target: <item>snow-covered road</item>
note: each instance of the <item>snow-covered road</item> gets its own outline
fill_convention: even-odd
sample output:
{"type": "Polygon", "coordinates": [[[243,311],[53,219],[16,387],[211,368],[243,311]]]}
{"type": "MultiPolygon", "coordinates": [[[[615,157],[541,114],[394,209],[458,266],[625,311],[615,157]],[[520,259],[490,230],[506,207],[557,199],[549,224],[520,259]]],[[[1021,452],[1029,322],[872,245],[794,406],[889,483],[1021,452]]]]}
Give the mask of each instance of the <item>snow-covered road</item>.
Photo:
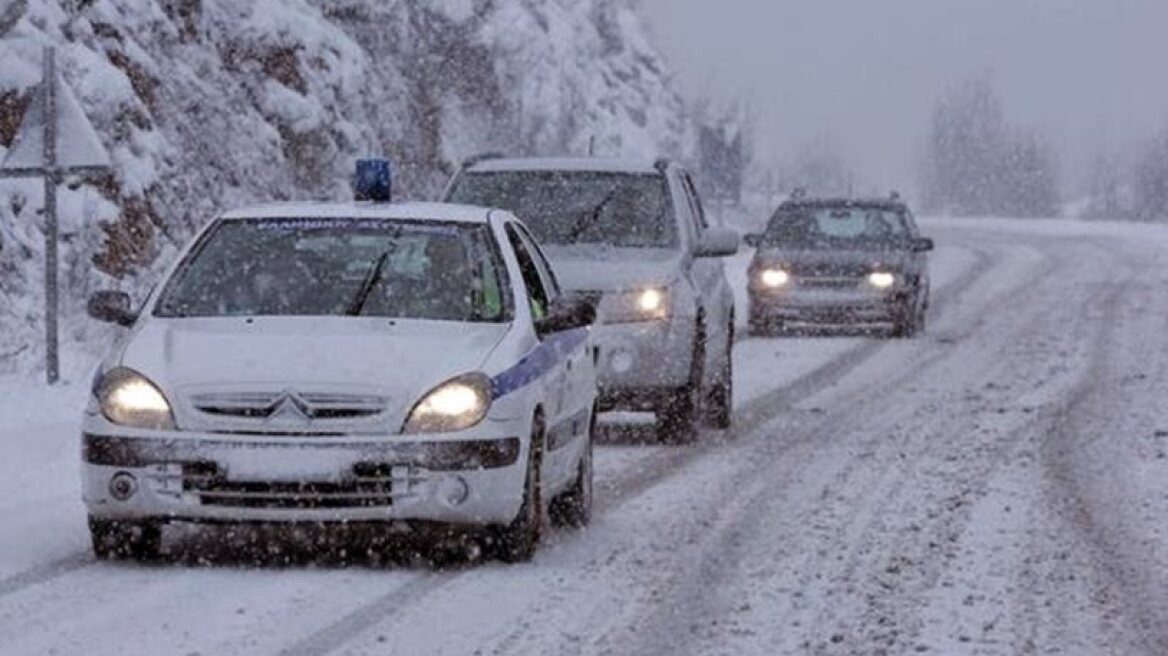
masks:
{"type": "MultiPolygon", "coordinates": [[[[587,532],[554,532],[531,565],[485,563],[442,570],[369,559],[316,558],[295,542],[257,564],[224,548],[225,529],[174,532],[167,540],[174,557],[156,566],[92,561],[76,484],[76,427],[85,385],[48,390],[0,380],[0,653],[6,654],[735,654],[1168,654],[1168,294],[1168,231],[1144,226],[1050,222],[926,222],[940,246],[933,262],[935,304],[925,336],[912,340],[835,337],[745,340],[736,345],[737,423],[729,433],[708,433],[692,448],[642,445],[628,429],[610,431],[598,452],[598,510],[587,532]],[[212,554],[211,563],[194,564],[195,546],[212,554]]],[[[744,258],[737,258],[732,279],[741,280],[744,258]]]]}

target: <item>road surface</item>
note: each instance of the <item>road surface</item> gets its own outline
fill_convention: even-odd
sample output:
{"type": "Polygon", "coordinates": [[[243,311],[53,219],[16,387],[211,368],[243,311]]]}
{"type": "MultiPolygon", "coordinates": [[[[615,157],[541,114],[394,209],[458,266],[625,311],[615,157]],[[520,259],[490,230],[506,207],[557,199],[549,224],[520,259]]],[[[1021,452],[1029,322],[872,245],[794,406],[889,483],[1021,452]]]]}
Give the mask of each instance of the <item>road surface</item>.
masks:
{"type": "MultiPolygon", "coordinates": [[[[736,345],[736,418],[732,431],[705,433],[693,447],[660,447],[639,441],[636,427],[608,427],[597,453],[597,509],[591,529],[551,532],[533,563],[511,566],[490,562],[440,567],[312,546],[326,534],[274,539],[264,554],[238,552],[231,529],[170,531],[166,545],[171,557],[156,565],[93,561],[77,492],[76,429],[85,383],[48,391],[29,381],[0,380],[0,653],[17,654],[627,654],[1167,654],[1168,637],[1168,231],[1142,226],[1057,222],[935,221],[924,224],[940,245],[933,259],[935,301],[924,336],[907,341],[853,335],[743,340],[736,345]]],[[[741,281],[744,257],[732,261],[732,279],[741,281]]]]}

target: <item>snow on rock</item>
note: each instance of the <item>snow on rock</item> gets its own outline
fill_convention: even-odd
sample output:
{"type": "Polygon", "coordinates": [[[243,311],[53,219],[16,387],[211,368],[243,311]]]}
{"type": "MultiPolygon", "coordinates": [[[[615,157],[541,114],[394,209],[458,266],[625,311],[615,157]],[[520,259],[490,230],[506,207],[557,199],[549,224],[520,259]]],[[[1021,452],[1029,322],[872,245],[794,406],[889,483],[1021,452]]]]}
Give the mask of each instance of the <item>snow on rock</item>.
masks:
{"type": "MultiPolygon", "coordinates": [[[[682,105],[629,0],[397,0],[96,0],[80,3],[45,0],[7,0],[0,4],[0,158],[8,150],[40,77],[42,47],[55,45],[59,69],[94,125],[113,162],[113,174],[67,182],[79,199],[62,205],[62,222],[71,232],[62,249],[64,324],[67,337],[89,343],[105,331],[82,320],[85,295],[92,289],[117,286],[139,294],[153,284],[166,259],[221,208],[263,200],[349,196],[349,172],[356,157],[384,153],[396,159],[400,192],[414,198],[435,196],[459,160],[483,149],[538,154],[584,153],[592,143],[599,154],[685,155],[690,137],[682,105]]],[[[38,180],[0,181],[0,372],[32,370],[41,359],[41,186],[38,180]]]]}

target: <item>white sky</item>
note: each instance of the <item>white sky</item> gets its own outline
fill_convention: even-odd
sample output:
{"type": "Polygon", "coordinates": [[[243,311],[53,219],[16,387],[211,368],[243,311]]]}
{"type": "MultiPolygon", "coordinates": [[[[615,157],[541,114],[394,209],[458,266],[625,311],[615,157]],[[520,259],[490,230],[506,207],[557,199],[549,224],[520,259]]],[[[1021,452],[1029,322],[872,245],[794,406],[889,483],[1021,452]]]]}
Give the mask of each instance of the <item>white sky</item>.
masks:
{"type": "Polygon", "coordinates": [[[1075,185],[1088,159],[1099,149],[1126,146],[1168,124],[1168,0],[640,0],[660,46],[673,65],[687,94],[727,100],[742,96],[753,103],[759,123],[759,159],[775,161],[817,135],[826,135],[856,168],[862,188],[912,188],[917,178],[917,163],[934,99],[953,81],[988,71],[997,86],[1010,121],[1042,128],[1063,154],[1064,187],[1075,185]]]}

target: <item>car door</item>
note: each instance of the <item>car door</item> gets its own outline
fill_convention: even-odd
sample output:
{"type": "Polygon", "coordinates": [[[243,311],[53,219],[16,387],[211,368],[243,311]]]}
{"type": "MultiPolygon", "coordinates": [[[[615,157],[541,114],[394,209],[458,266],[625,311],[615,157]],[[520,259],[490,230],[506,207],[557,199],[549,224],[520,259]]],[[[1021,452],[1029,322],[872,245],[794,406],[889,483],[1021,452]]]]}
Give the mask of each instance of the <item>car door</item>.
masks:
{"type": "MultiPolygon", "coordinates": [[[[549,480],[569,482],[576,471],[576,465],[583,442],[578,439],[587,433],[595,388],[595,376],[588,358],[591,342],[588,330],[575,330],[547,337],[545,343],[556,355],[558,372],[555,379],[559,395],[559,413],[555,426],[549,424],[547,460],[552,470],[549,474],[549,480]]],[[[547,291],[550,303],[558,299],[563,295],[553,270],[538,244],[524,226],[516,223],[516,231],[526,251],[532,257],[542,285],[547,291]]]]}
{"type": "MultiPolygon", "coordinates": [[[[545,441],[544,450],[544,480],[554,487],[562,476],[563,467],[561,443],[571,439],[562,433],[571,426],[565,423],[570,417],[567,393],[568,371],[566,360],[559,353],[560,335],[548,335],[537,348],[544,351],[537,358],[550,364],[540,380],[544,390],[545,441]]],[[[517,259],[527,292],[533,318],[537,320],[547,314],[554,299],[554,286],[546,273],[542,272],[534,243],[525,235],[522,227],[517,222],[508,222],[505,226],[505,232],[517,259]]]]}

